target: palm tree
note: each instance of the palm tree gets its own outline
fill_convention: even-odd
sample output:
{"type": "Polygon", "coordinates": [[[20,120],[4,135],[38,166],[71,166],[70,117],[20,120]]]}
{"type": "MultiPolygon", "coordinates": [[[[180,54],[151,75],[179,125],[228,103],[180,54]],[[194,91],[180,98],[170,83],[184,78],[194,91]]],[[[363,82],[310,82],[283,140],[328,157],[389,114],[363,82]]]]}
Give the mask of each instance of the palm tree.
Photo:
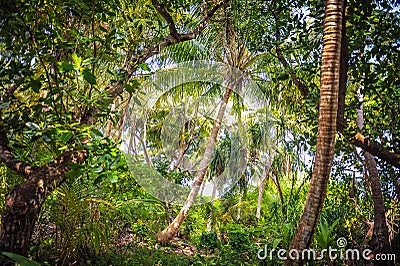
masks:
{"type": "MultiPolygon", "coordinates": [[[[299,254],[310,246],[322,210],[323,204],[326,194],[334,153],[337,111],[338,105],[339,77],[342,24],[342,19],[344,0],[327,0],[325,7],[324,32],[322,58],[319,112],[317,146],[315,164],[312,175],[310,186],[303,213],[297,228],[295,236],[290,246],[290,250],[297,250],[299,254]]],[[[302,265],[302,261],[300,256],[292,256],[287,259],[284,265],[302,265]]]]}
{"type": "Polygon", "coordinates": [[[212,49],[215,49],[215,57],[226,64],[233,73],[231,73],[225,76],[225,84],[227,84],[210,136],[207,141],[204,153],[201,161],[191,190],[181,210],[174,220],[170,225],[157,235],[157,241],[164,243],[169,242],[178,231],[182,223],[187,216],[190,208],[192,207],[198,194],[203,181],[212,158],[213,151],[215,147],[219,130],[231,95],[234,94],[234,88],[237,87],[236,92],[241,90],[243,85],[246,81],[246,72],[241,72],[247,70],[259,59],[261,55],[252,56],[233,28],[228,21],[224,29],[225,33],[221,39],[221,34],[217,33],[214,37],[212,49]]]}

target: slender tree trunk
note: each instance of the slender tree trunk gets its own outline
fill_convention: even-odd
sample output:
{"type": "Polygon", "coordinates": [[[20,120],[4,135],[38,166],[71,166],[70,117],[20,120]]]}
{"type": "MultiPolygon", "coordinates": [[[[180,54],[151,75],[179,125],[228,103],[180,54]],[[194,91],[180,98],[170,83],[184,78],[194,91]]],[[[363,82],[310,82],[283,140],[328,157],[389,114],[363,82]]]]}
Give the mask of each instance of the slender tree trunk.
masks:
{"type": "Polygon", "coordinates": [[[241,217],[241,208],[242,200],[243,192],[239,191],[238,206],[237,213],[237,217],[236,219],[238,222],[241,217]]]}
{"type": "MultiPolygon", "coordinates": [[[[324,43],[322,57],[320,96],[318,128],[317,146],[315,164],[312,175],[310,186],[303,213],[297,228],[295,236],[290,246],[290,250],[296,250],[301,254],[303,250],[310,247],[313,237],[322,209],[325,197],[333,159],[336,129],[336,122],[338,105],[339,77],[340,62],[342,21],[343,7],[344,0],[327,0],[325,7],[324,32],[324,43]]],[[[301,256],[297,256],[289,252],[285,265],[302,265],[301,256]]]]}
{"type": "Polygon", "coordinates": [[[201,162],[200,163],[196,178],[192,188],[186,201],[180,212],[171,224],[161,232],[157,236],[157,241],[161,243],[168,243],[174,236],[178,231],[185,218],[187,217],[189,210],[192,206],[198,193],[211,160],[212,154],[221,124],[227,105],[233,87],[233,83],[229,83],[224,94],[223,99],[218,112],[210,137],[206,146],[204,154],[201,162]]]}
{"type": "Polygon", "coordinates": [[[277,188],[278,193],[281,203],[282,216],[283,214],[284,216],[286,212],[285,211],[285,204],[282,190],[280,184],[278,176],[278,175],[275,171],[275,177],[274,182],[277,188]]]}
{"type": "MultiPolygon", "coordinates": [[[[370,242],[370,247],[372,248],[374,255],[379,254],[392,254],[391,245],[389,239],[389,232],[386,219],[385,209],[379,173],[377,167],[375,159],[373,155],[365,151],[364,157],[365,159],[365,163],[368,173],[369,182],[371,186],[371,190],[374,207],[374,214],[373,231],[372,238],[370,242]]],[[[363,100],[362,89],[358,90],[358,94],[360,105],[359,109],[357,111],[357,116],[356,123],[361,131],[363,127],[363,100]]],[[[393,265],[393,261],[378,261],[373,265],[393,265]]]]}
{"type": "Polygon", "coordinates": [[[265,190],[265,185],[270,171],[271,163],[273,162],[269,161],[273,159],[268,158],[264,166],[263,173],[262,172],[260,183],[258,187],[258,198],[257,203],[256,218],[259,219],[261,218],[261,208],[264,190],[265,190]]]}
{"type": "Polygon", "coordinates": [[[74,151],[67,151],[56,160],[31,172],[31,174],[27,176],[27,180],[11,189],[6,195],[5,205],[2,212],[1,219],[2,219],[0,237],[0,250],[16,253],[25,256],[27,255],[30,247],[30,242],[35,224],[44,201],[49,194],[60,184],[66,179],[65,174],[69,169],[68,165],[72,162],[77,164],[82,163],[86,157],[86,153],[74,151]]]}
{"type": "Polygon", "coordinates": [[[258,198],[257,203],[256,218],[259,219],[261,218],[261,211],[263,195],[268,174],[267,171],[266,167],[264,167],[263,171],[258,188],[258,198]]]}
{"type": "MultiPolygon", "coordinates": [[[[374,205],[374,218],[373,233],[370,245],[372,247],[374,254],[391,254],[392,252],[391,245],[389,239],[389,232],[386,219],[384,202],[379,174],[377,168],[375,159],[369,152],[365,152],[364,156],[367,167],[369,174],[370,184],[371,182],[372,197],[374,205]]],[[[376,261],[374,265],[393,265],[393,261],[376,261]]]]}
{"type": "MultiPolygon", "coordinates": [[[[211,205],[214,206],[215,199],[217,190],[217,182],[214,180],[211,202],[211,205]]],[[[212,221],[213,211],[211,211],[210,216],[207,223],[207,231],[210,231],[212,228],[212,221]]]]}

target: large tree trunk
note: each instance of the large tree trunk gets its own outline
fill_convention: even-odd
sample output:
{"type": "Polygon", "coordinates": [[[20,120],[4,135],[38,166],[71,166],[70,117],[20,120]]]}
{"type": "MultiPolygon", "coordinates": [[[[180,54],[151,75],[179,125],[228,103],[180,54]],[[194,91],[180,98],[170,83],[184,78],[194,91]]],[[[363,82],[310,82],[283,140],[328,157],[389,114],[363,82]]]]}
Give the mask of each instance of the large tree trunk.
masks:
{"type": "Polygon", "coordinates": [[[161,243],[167,243],[175,236],[184,220],[187,217],[189,210],[192,206],[197,196],[210,162],[217,137],[221,124],[227,105],[233,87],[233,83],[229,83],[224,94],[223,99],[221,104],[216,118],[214,124],[211,134],[207,143],[203,157],[200,163],[196,178],[188,197],[184,205],[178,215],[170,225],[157,235],[157,241],[161,243]]]}
{"type": "Polygon", "coordinates": [[[4,207],[2,212],[1,219],[2,219],[0,237],[0,250],[16,253],[25,256],[27,255],[30,247],[30,242],[35,224],[43,203],[47,196],[60,184],[66,179],[65,174],[69,169],[68,165],[72,162],[78,164],[82,163],[86,156],[86,152],[72,151],[70,150],[63,153],[64,154],[52,162],[32,171],[27,177],[26,181],[14,187],[7,193],[4,207]]]}
{"type": "MultiPolygon", "coordinates": [[[[324,44],[322,57],[319,115],[317,145],[315,164],[311,179],[310,186],[303,213],[297,228],[295,236],[291,244],[290,249],[295,249],[301,254],[303,250],[309,248],[321,213],[329,179],[334,152],[338,103],[339,78],[341,43],[341,37],[343,6],[344,0],[327,0],[325,7],[324,32],[324,44]]],[[[303,265],[301,257],[292,256],[287,259],[284,265],[303,265]]]]}

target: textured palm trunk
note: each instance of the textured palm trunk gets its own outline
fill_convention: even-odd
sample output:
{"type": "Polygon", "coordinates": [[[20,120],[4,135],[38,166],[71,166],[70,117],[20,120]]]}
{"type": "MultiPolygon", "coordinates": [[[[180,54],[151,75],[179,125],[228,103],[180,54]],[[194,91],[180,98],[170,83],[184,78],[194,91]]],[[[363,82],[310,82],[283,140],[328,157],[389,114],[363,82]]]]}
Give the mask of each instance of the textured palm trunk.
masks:
{"type": "Polygon", "coordinates": [[[200,187],[202,184],[211,159],[216,140],[227,105],[233,86],[230,82],[224,94],[223,99],[218,112],[211,134],[207,143],[203,157],[200,163],[198,171],[194,183],[187,199],[184,205],[179,213],[171,224],[161,232],[157,236],[157,241],[161,243],[168,243],[177,233],[181,225],[188,214],[190,209],[193,205],[196,198],[199,192],[200,187]]]}
{"type": "MultiPolygon", "coordinates": [[[[321,213],[325,197],[333,159],[336,129],[336,123],[338,104],[339,81],[342,17],[344,0],[327,0],[325,7],[324,32],[324,44],[322,54],[321,83],[320,88],[320,97],[316,157],[307,198],[302,216],[299,222],[295,236],[290,246],[290,250],[295,249],[301,254],[303,250],[309,248],[321,213]]],[[[301,257],[294,254],[285,261],[285,265],[303,265],[301,257]]],[[[288,255],[293,254],[289,252],[288,255]]]]}
{"type": "Polygon", "coordinates": [[[69,170],[68,166],[69,162],[80,163],[86,158],[86,152],[68,151],[51,163],[42,167],[36,169],[29,174],[26,181],[16,186],[7,193],[4,206],[1,217],[0,250],[12,252],[25,256],[27,255],[30,247],[30,242],[36,221],[44,201],[51,192],[60,184],[65,180],[65,173],[69,170]]]}

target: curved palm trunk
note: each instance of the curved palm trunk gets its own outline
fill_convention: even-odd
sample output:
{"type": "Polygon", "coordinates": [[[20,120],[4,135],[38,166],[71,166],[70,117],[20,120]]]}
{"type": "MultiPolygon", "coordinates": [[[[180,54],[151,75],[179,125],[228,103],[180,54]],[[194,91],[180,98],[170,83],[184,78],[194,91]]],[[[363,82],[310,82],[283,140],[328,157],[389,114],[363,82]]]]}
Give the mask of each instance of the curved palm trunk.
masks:
{"type": "Polygon", "coordinates": [[[157,241],[161,243],[167,243],[175,236],[184,220],[187,216],[190,208],[193,206],[195,199],[198,194],[201,184],[202,184],[211,159],[216,140],[227,105],[233,86],[230,82],[224,94],[223,99],[218,112],[211,134],[207,143],[203,157],[200,163],[196,178],[192,188],[186,201],[180,212],[171,224],[161,232],[157,236],[157,241]]]}
{"type": "MultiPolygon", "coordinates": [[[[325,197],[333,159],[336,129],[336,123],[338,104],[339,78],[340,60],[342,17],[344,0],[327,0],[325,7],[324,32],[324,45],[322,55],[321,82],[320,87],[320,98],[318,128],[317,146],[315,164],[312,175],[310,186],[303,213],[297,228],[295,236],[291,244],[290,249],[295,249],[301,254],[303,250],[310,246],[320,215],[325,197]]],[[[284,265],[302,265],[302,261],[300,256],[289,256],[284,265]]]]}

